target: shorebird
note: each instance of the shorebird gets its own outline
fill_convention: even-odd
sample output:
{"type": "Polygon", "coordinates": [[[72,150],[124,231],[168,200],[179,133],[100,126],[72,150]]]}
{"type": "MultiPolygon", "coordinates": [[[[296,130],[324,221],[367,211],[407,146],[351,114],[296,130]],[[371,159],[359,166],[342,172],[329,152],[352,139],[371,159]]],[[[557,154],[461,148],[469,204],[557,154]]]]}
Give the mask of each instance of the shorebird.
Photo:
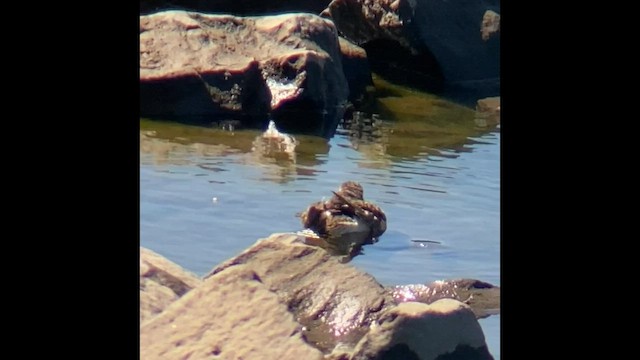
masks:
{"type": "Polygon", "coordinates": [[[364,200],[362,187],[358,182],[348,181],[343,183],[329,200],[312,203],[301,215],[302,226],[307,230],[301,233],[306,236],[309,243],[322,247],[333,254],[346,256],[346,262],[360,253],[363,245],[375,243],[386,230],[386,216],[380,207],[370,202],[364,200]]]}

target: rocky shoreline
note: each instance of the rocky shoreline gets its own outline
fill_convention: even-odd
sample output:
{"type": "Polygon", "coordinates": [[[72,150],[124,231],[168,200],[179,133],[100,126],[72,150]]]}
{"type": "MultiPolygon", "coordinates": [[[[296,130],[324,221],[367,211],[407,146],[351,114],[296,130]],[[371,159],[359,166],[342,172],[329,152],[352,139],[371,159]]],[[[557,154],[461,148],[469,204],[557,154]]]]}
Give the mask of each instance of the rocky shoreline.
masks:
{"type": "MultiPolygon", "coordinates": [[[[475,108],[459,112],[473,118],[475,127],[482,129],[500,122],[499,74],[500,20],[500,0],[435,0],[336,0],[263,2],[254,0],[214,1],[189,0],[173,2],[141,1],[140,32],[140,109],[142,117],[202,124],[220,123],[233,128],[252,127],[264,129],[274,123],[285,132],[333,137],[340,122],[350,122],[355,133],[366,124],[375,124],[377,113],[367,119],[360,110],[367,103],[374,82],[372,73],[418,88],[436,92],[462,88],[482,95],[475,108]]],[[[500,312],[500,287],[475,279],[450,279],[427,284],[401,284],[384,288],[374,277],[348,264],[350,257],[358,254],[358,246],[376,243],[371,228],[384,217],[357,195],[333,206],[318,202],[317,215],[340,217],[364,235],[349,233],[353,242],[342,259],[299,233],[277,233],[261,239],[241,253],[214,267],[201,278],[149,249],[140,248],[140,353],[142,359],[191,359],[210,358],[233,359],[492,359],[478,320],[500,312]]],[[[251,153],[264,157],[260,136],[251,142],[251,153]]],[[[423,102],[411,107],[400,104],[404,113],[424,112],[423,102]]],[[[383,103],[390,110],[398,105],[392,95],[383,103]]],[[[395,145],[407,152],[405,144],[388,143],[390,153],[395,145]]],[[[330,228],[330,220],[322,219],[322,227],[330,228]]],[[[408,127],[417,138],[423,135],[408,127]]],[[[467,121],[462,115],[452,121],[467,121]]],[[[219,143],[214,151],[225,151],[219,143]]]]}
{"type": "Polygon", "coordinates": [[[459,358],[472,359],[492,359],[477,319],[499,312],[500,288],[477,280],[465,279],[439,282],[427,285],[404,285],[385,288],[371,276],[341,261],[321,248],[307,245],[299,234],[280,233],[261,239],[240,254],[214,267],[209,274],[200,278],[148,249],[141,248],[140,269],[140,350],[142,359],[214,358],[233,359],[382,359],[388,358],[431,359],[459,358]]]}

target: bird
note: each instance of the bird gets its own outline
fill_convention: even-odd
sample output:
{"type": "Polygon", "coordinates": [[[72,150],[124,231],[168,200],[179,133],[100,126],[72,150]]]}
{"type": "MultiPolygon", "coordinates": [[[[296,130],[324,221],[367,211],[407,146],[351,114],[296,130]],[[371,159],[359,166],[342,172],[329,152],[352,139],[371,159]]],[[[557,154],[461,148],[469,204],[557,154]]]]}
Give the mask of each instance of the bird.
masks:
{"type": "Polygon", "coordinates": [[[333,255],[343,256],[343,262],[348,261],[362,252],[362,246],[375,243],[386,230],[386,216],[380,207],[363,199],[364,194],[362,186],[358,183],[353,181],[346,181],[340,185],[337,191],[332,191],[333,195],[329,200],[314,202],[300,215],[302,224],[305,229],[302,234],[306,236],[309,243],[322,247],[333,255]]]}

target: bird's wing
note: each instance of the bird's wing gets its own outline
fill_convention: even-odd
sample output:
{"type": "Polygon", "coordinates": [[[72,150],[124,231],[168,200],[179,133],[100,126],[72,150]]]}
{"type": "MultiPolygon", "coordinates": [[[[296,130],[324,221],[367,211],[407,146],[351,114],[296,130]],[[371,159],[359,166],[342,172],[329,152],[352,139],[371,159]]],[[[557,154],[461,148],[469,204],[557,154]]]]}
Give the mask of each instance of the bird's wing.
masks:
{"type": "Polygon", "coordinates": [[[367,214],[364,209],[358,205],[357,205],[353,203],[343,196],[338,193],[334,191],[332,191],[334,195],[335,195],[343,201],[350,207],[354,210],[355,214],[364,219],[367,218],[367,214]]]}

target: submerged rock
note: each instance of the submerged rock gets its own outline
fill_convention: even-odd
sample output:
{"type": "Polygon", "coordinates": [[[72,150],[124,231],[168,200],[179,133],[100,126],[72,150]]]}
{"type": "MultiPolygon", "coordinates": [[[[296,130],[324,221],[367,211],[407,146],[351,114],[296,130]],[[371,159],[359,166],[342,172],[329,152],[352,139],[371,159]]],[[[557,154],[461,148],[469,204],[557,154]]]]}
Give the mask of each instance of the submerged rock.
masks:
{"type": "Polygon", "coordinates": [[[160,255],[146,248],[140,248],[140,319],[141,323],[149,319],[163,311],[167,306],[200,284],[201,280],[195,275],[183,269],[175,263],[171,262],[160,255]]]}
{"type": "Polygon", "coordinates": [[[307,132],[327,137],[332,136],[343,112],[348,93],[348,86],[342,68],[337,32],[332,22],[314,15],[300,13],[258,17],[236,17],[228,15],[211,15],[181,11],[166,11],[140,17],[140,68],[141,116],[207,123],[227,118],[233,118],[254,126],[267,126],[269,112],[282,129],[307,132]]]}

